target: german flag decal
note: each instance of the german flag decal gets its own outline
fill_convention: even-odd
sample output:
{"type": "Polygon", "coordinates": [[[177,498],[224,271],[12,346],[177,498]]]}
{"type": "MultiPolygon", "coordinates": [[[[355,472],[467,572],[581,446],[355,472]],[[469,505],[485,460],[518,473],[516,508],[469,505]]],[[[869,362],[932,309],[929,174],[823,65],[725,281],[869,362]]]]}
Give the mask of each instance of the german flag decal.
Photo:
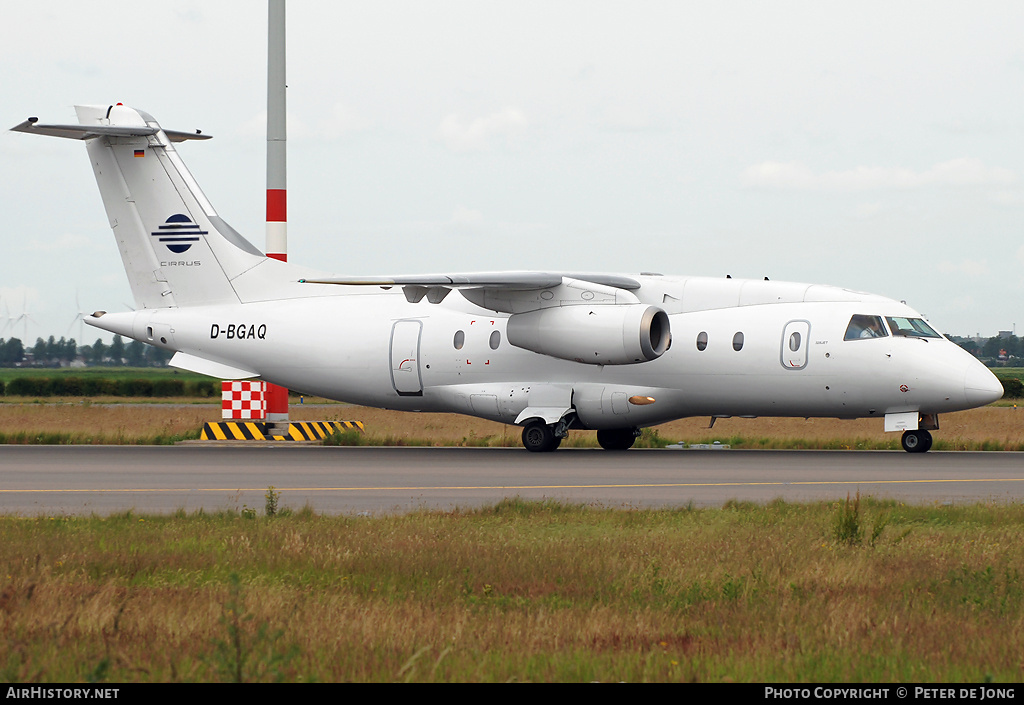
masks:
{"type": "Polygon", "coordinates": [[[145,156],[145,150],[143,149],[138,149],[134,150],[134,157],[137,158],[141,158],[145,156]]]}

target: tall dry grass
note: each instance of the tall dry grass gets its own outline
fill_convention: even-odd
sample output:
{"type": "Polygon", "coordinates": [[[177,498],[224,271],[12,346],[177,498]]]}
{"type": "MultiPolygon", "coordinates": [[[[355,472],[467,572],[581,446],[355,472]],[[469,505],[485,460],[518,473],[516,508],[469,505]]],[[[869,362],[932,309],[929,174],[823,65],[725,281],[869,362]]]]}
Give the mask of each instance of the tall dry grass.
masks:
{"type": "MultiPolygon", "coordinates": [[[[789,418],[719,419],[710,430],[708,418],[692,418],[672,422],[657,427],[661,437],[692,442],[725,441],[738,438],[744,447],[797,447],[870,448],[899,447],[900,433],[885,433],[882,419],[858,419],[854,420],[789,418]]],[[[1024,450],[1024,409],[989,406],[971,410],[940,415],[940,430],[932,431],[935,450],[968,449],[1024,450]]]]}
{"type": "Polygon", "coordinates": [[[855,518],[868,529],[883,525],[871,543],[840,540],[834,532],[841,504],[729,504],[717,510],[620,511],[510,500],[485,510],[373,518],[321,517],[305,511],[269,518],[246,518],[240,514],[0,519],[0,679],[10,682],[229,680],[415,681],[594,681],[900,682],[1019,681],[1024,675],[1024,509],[1019,506],[908,507],[861,498],[855,518]]]}
{"type": "MultiPolygon", "coordinates": [[[[196,438],[204,422],[221,420],[219,406],[199,404],[101,404],[80,402],[60,404],[0,404],[0,442],[31,443],[151,443],[196,438]]],[[[899,448],[899,434],[884,434],[882,419],[853,420],[781,418],[719,419],[710,430],[708,417],[677,420],[654,428],[655,438],[665,442],[721,442],[749,448],[899,448]]],[[[360,420],[366,425],[365,441],[373,444],[519,446],[521,428],[456,414],[410,413],[336,404],[326,405],[291,405],[290,415],[293,420],[360,420]]],[[[935,450],[960,449],[1024,450],[1024,409],[992,406],[940,416],[941,429],[933,432],[935,450]]],[[[594,432],[572,431],[564,446],[597,446],[594,432]]]]}

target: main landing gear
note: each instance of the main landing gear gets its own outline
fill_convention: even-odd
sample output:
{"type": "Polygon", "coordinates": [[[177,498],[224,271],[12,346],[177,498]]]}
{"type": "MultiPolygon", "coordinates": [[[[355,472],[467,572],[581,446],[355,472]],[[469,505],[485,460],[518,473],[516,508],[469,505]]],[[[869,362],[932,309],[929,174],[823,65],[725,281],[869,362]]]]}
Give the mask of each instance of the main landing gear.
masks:
{"type": "Polygon", "coordinates": [[[563,437],[555,435],[554,426],[546,424],[541,420],[537,419],[526,424],[522,434],[522,443],[527,450],[533,452],[551,452],[558,448],[563,437]]]}
{"type": "Polygon", "coordinates": [[[621,429],[615,429],[601,430],[597,431],[597,439],[600,446],[606,450],[627,450],[632,447],[639,434],[638,429],[632,428],[625,428],[621,429]]]}
{"type": "Polygon", "coordinates": [[[913,431],[905,431],[902,436],[901,443],[904,450],[911,453],[923,453],[928,451],[932,445],[932,436],[928,430],[915,430],[913,431]]]}
{"type": "MultiPolygon", "coordinates": [[[[567,434],[568,423],[565,418],[557,424],[551,425],[545,423],[540,419],[534,419],[526,424],[522,433],[522,441],[525,448],[532,452],[551,452],[558,448],[562,440],[567,434]]],[[[629,428],[598,430],[597,435],[598,444],[605,450],[626,450],[631,448],[640,432],[637,428],[629,428]]]]}

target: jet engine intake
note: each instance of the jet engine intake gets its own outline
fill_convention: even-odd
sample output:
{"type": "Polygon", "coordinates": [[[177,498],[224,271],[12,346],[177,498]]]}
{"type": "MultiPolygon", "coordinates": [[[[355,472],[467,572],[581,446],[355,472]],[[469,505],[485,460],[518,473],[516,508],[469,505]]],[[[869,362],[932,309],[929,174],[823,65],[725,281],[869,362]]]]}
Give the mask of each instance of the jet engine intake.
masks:
{"type": "Polygon", "coordinates": [[[657,359],[667,350],[670,340],[670,323],[667,314],[661,308],[640,304],[619,305],[576,305],[555,307],[515,314],[510,317],[507,326],[507,339],[512,345],[546,355],[587,364],[604,365],[636,364],[657,359]]]}

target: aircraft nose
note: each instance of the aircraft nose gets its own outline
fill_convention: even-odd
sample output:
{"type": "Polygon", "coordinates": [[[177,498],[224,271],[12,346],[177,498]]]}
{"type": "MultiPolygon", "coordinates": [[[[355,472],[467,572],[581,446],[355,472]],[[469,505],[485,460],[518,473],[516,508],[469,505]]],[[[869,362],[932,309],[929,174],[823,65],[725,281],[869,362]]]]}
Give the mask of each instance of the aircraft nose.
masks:
{"type": "Polygon", "coordinates": [[[996,376],[988,368],[975,361],[966,371],[964,385],[967,402],[973,406],[983,406],[1001,398],[1004,392],[1004,388],[996,376]]]}

